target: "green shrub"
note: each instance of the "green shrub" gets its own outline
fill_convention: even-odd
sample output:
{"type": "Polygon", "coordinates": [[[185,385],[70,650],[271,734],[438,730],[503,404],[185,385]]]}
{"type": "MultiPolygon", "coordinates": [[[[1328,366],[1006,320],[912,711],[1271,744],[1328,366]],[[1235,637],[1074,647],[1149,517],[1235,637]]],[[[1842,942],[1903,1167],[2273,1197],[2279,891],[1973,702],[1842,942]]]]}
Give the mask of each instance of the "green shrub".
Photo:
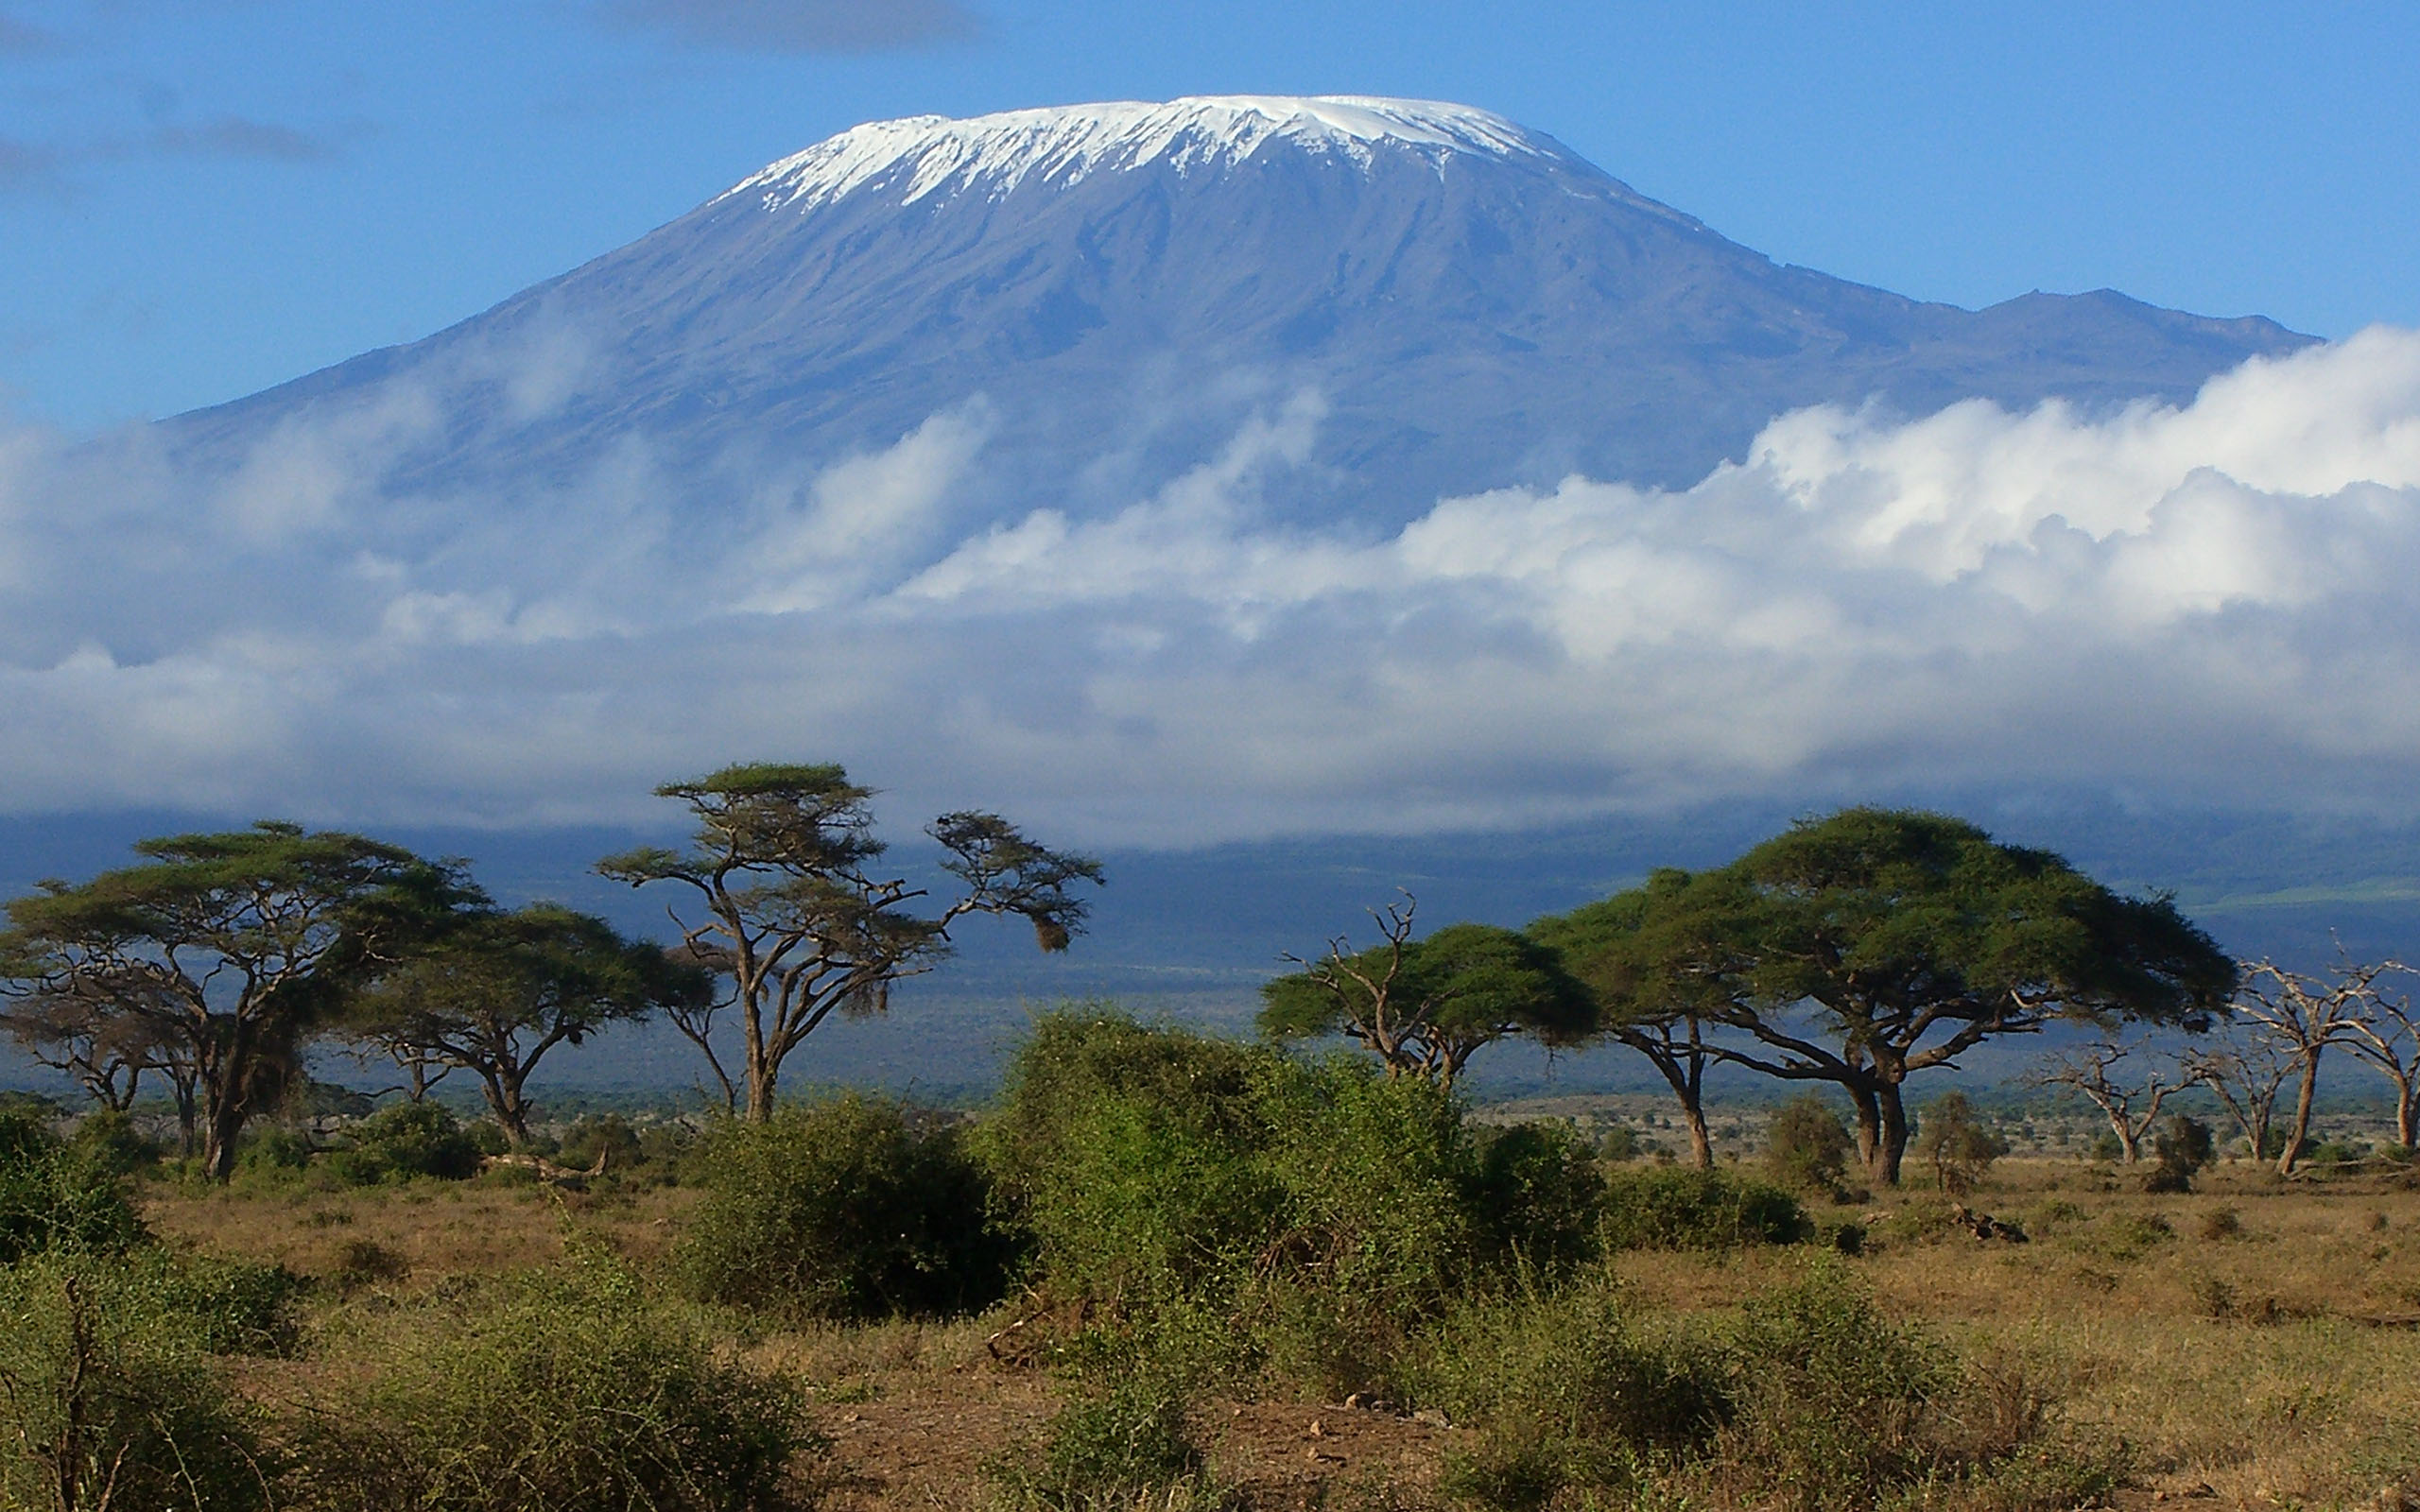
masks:
{"type": "Polygon", "coordinates": [[[584,1170],[595,1167],[602,1156],[607,1171],[628,1172],[644,1162],[646,1153],[637,1132],[622,1114],[609,1113],[581,1115],[564,1131],[553,1158],[561,1165],[584,1170]]]}
{"type": "Polygon", "coordinates": [[[308,1416],[298,1444],[297,1507],[321,1512],[766,1512],[804,1502],[797,1460],[816,1448],[795,1383],[748,1370],[651,1297],[629,1271],[596,1254],[581,1254],[570,1268],[391,1314],[337,1358],[347,1383],[308,1416]]]}
{"type": "Polygon", "coordinates": [[[444,1105],[424,1100],[395,1104],[353,1125],[350,1144],[329,1154],[329,1165],[339,1179],[354,1185],[371,1185],[404,1181],[416,1177],[464,1179],[478,1173],[482,1158],[478,1143],[444,1105]]]}
{"type": "Polygon", "coordinates": [[[1874,1504],[1885,1492],[1919,1482],[1941,1468],[1938,1436],[1959,1374],[1948,1352],[1917,1331],[1883,1317],[1864,1291],[1827,1266],[1803,1283],[1750,1301],[1737,1343],[1736,1418],[1723,1434],[1721,1459],[1731,1473],[1754,1486],[1761,1503],[1803,1512],[1874,1504]]]}
{"type": "Polygon", "coordinates": [[[1543,1280],[1562,1277],[1597,1256],[1601,1240],[1599,1222],[1606,1183],[1594,1151],[1575,1131],[1561,1124],[1526,1124],[1490,1132],[1481,1142],[1475,1194],[1483,1240],[1492,1254],[1523,1264],[1543,1280]]]}
{"type": "Polygon", "coordinates": [[[154,1246],[132,1257],[131,1270],[158,1304],[188,1320],[202,1347],[214,1355],[282,1355],[291,1353],[301,1340],[301,1321],[295,1306],[310,1281],[281,1265],[205,1254],[179,1254],[154,1246]]]}
{"type": "Polygon", "coordinates": [[[1174,1030],[1153,1029],[1095,1005],[1043,1015],[1008,1067],[999,1111],[981,1127],[980,1147],[1005,1207],[1031,1236],[1037,1268],[1049,1284],[1070,1293],[1104,1299],[1164,1299],[1234,1288],[1280,1229],[1285,1192],[1265,1166],[1265,1087],[1277,1057],[1268,1052],[1174,1030]]]}
{"type": "Polygon", "coordinates": [[[1039,1446],[994,1465],[993,1474],[1007,1505],[1060,1512],[1122,1512],[1144,1503],[1165,1507],[1211,1507],[1224,1501],[1209,1480],[1202,1452],[1192,1435],[1182,1396],[1166,1384],[1147,1377],[1131,1377],[1068,1403],[1052,1418],[1039,1446]]]}
{"type": "Polygon", "coordinates": [[[1723,1249],[1752,1244],[1794,1244],[1811,1237],[1814,1228],[1797,1201],[1778,1188],[1721,1172],[1669,1168],[1617,1173],[1608,1177],[1604,1201],[1603,1240],[1608,1248],[1723,1249]]]}
{"type": "Polygon", "coordinates": [[[1953,1197],[1966,1197],[1982,1179],[1994,1162],[2008,1152],[2007,1143],[1979,1124],[1965,1094],[1952,1090],[1933,1099],[1924,1109],[1914,1145],[1915,1154],[1932,1166],[1942,1192],[1953,1197]]]}
{"type": "Polygon", "coordinates": [[[164,1153],[160,1143],[143,1132],[129,1114],[112,1109],[98,1109],[78,1118],[68,1141],[68,1152],[88,1169],[115,1177],[130,1177],[156,1166],[164,1153]]]}
{"type": "Polygon", "coordinates": [[[213,1366],[206,1323],[163,1295],[149,1270],[89,1255],[35,1256],[0,1272],[0,1505],[64,1511],[107,1505],[160,1512],[242,1512],[268,1507],[277,1466],[213,1366]]]}
{"type": "Polygon", "coordinates": [[[238,1150],[236,1160],[237,1174],[251,1183],[282,1183],[309,1167],[316,1150],[308,1138],[297,1129],[268,1126],[246,1137],[238,1150]]]}
{"type": "Polygon", "coordinates": [[[1768,1125],[1764,1163],[1768,1173],[1778,1184],[1797,1190],[1835,1194],[1843,1190],[1848,1160],[1856,1145],[1842,1121],[1820,1095],[1809,1092],[1791,1099],[1775,1109],[1768,1125]]]}
{"type": "Polygon", "coordinates": [[[1442,1410],[1453,1422],[1533,1431],[1553,1444],[1668,1454],[1703,1443],[1729,1414],[1729,1383],[1720,1351],[1686,1334],[1647,1334],[1634,1328],[1614,1287],[1585,1283],[1545,1294],[1513,1294],[1476,1301],[1455,1311],[1427,1335],[1401,1387],[1408,1400],[1442,1410]]]}
{"type": "Polygon", "coordinates": [[[766,1125],[733,1124],[718,1129],[699,1163],[706,1192],[678,1248],[678,1263],[691,1296],[791,1316],[840,1318],[942,1314],[981,1309],[1003,1296],[1012,1250],[987,1214],[988,1183],[955,1127],[913,1118],[901,1104],[853,1093],[781,1110],[766,1125]]]}
{"type": "Polygon", "coordinates": [[[144,1241],[147,1236],[128,1194],[125,1178],[89,1148],[78,1149],[61,1141],[40,1113],[25,1108],[0,1109],[0,1265],[12,1264],[25,1256],[46,1251],[120,1252],[144,1241]]]}

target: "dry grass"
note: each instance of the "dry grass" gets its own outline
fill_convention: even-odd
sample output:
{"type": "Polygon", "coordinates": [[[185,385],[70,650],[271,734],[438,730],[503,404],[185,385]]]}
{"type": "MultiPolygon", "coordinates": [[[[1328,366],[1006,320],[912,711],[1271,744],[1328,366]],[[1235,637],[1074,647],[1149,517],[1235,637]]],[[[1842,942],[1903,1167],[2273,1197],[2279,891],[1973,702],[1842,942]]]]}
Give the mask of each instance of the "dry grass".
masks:
{"type": "MultiPolygon", "coordinates": [[[[2143,1482],[2119,1502],[2182,1501],[2194,1507],[2375,1508],[2381,1489],[2420,1475],[2420,1190],[2381,1177],[2286,1184],[2243,1167],[2221,1168],[2192,1195],[2146,1196],[2135,1180],[2071,1160],[2005,1160],[1974,1205],[2024,1226],[2031,1243],[1981,1242],[1933,1221],[1945,1205],[1921,1189],[1821,1215],[1863,1220],[1873,1240],[1852,1265],[1893,1313],[1923,1318],[1972,1358],[2012,1363],[2062,1389],[2068,1421],[2122,1436],[2134,1448],[2143,1482]]],[[[950,1324],[831,1326],[750,1336],[751,1360],[796,1375],[812,1387],[821,1429],[834,1438],[834,1508],[982,1506],[984,1464],[1036,1432],[1056,1400],[1047,1376],[996,1362],[984,1344],[1005,1316],[950,1324]]],[[[334,1277],[365,1243],[401,1259],[403,1289],[549,1262],[561,1255],[568,1218],[642,1263],[664,1254],[690,1195],[678,1190],[557,1195],[534,1187],[430,1183],[372,1192],[154,1190],[146,1216],[168,1237],[334,1277]]],[[[1275,1402],[1212,1404],[1202,1426],[1222,1477],[1265,1506],[1432,1505],[1436,1464],[1457,1434],[1397,1419],[1275,1402]]],[[[1802,1250],[1720,1255],[1631,1254],[1617,1265],[1643,1309],[1717,1312],[1805,1273],[1802,1250]]]]}

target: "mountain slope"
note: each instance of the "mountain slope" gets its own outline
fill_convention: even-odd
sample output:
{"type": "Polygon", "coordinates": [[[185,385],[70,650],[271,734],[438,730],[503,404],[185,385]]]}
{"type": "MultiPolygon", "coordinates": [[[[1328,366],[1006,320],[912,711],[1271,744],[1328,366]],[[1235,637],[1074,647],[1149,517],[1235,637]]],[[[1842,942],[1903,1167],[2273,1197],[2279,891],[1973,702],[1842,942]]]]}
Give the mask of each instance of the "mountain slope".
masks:
{"type": "Polygon", "coordinates": [[[1772,262],[1627,187],[1555,143],[1483,112],[1417,102],[1235,98],[1010,112],[961,123],[928,117],[863,126],[766,170],[653,233],[422,342],[369,354],[266,393],[169,423],[185,461],[234,455],[282,424],[410,396],[436,415],[394,466],[391,488],[502,490],[580,476],[636,436],[707,506],[769,459],[816,466],[890,444],[936,414],[980,400],[986,431],[982,492],[961,507],[1000,517],[1046,500],[1080,514],[1116,507],[1209,455],[1248,416],[1310,393],[1325,406],[1303,468],[1271,497],[1272,512],[1392,527],[1447,494],[1569,473],[1670,485],[1693,482],[1789,408],[1873,400],[1916,414],[1974,395],[2018,406],[2057,395],[2092,405],[2187,396],[2211,373],[2307,341],[2264,319],[2208,320],[2114,295],[2029,296],[1979,313],[1921,302],[1772,262]]]}

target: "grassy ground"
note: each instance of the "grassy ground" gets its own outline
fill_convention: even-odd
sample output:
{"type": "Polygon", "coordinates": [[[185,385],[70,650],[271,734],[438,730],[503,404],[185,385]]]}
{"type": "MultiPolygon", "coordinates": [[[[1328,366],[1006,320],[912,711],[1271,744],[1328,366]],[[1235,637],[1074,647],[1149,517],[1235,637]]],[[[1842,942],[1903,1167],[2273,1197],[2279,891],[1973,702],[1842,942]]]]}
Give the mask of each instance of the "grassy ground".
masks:
{"type": "MultiPolygon", "coordinates": [[[[1818,1214],[1863,1224],[1866,1252],[1845,1261],[1896,1314],[1923,1319],[1972,1359],[2056,1397],[2068,1421],[2121,1436],[2135,1449],[2135,1481],[2117,1502],[2221,1507],[2399,1508],[2380,1491],[2420,1478],[2420,1186],[2403,1175],[2280,1182],[2261,1169],[2221,1165],[2189,1196],[2146,1196],[2132,1177],[2070,1160],[2004,1160],[1971,1205],[2021,1226],[2031,1242],[1981,1241],[1949,1224],[1939,1194],[1916,1189],[1818,1214]]],[[[331,1282],[315,1305],[332,1309],[556,1260],[575,1225],[645,1264],[664,1255],[689,1198],[677,1189],[570,1193],[481,1181],[347,1192],[152,1190],[148,1221],[176,1242],[284,1263],[331,1282]]],[[[1033,1366],[1005,1314],[969,1322],[753,1332],[734,1341],[759,1363],[793,1371],[812,1385],[821,1430],[833,1438],[831,1507],[982,1507],[987,1466],[1032,1437],[1058,1400],[1054,1379],[1033,1366]]],[[[1205,1403],[1199,1426],[1219,1474],[1255,1507],[1436,1505],[1436,1473],[1463,1430],[1321,1401],[1205,1403]]],[[[1787,1249],[1712,1255],[1632,1252],[1616,1263],[1641,1313],[1717,1311],[1804,1272],[1809,1253],[1787,1249]]],[[[273,1363],[255,1377],[262,1391],[279,1390],[273,1363]]]]}

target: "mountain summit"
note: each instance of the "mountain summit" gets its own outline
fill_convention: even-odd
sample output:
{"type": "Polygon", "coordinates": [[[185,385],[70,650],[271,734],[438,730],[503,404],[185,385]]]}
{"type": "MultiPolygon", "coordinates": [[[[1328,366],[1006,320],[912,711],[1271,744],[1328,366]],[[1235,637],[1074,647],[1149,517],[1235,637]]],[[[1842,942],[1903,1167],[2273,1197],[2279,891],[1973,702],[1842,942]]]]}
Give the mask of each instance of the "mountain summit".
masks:
{"type": "Polygon", "coordinates": [[[1971,396],[2021,407],[2055,395],[2089,406],[2188,397],[2212,373],[2308,341],[2265,319],[2214,319],[2154,308],[2114,293],[2029,295],[1979,312],[1918,301],[1772,261],[1639,194],[1549,139],[1469,107],[1382,99],[1241,96],[1020,111],[959,121],[927,116],[860,126],[768,167],[669,225],[424,341],[371,353],[252,398],[167,422],[187,462],[240,458],[285,424],[332,417],[418,416],[384,480],[391,490],[494,494],[584,484],[643,450],[657,482],[704,509],[756,489],[768,465],[814,470],[890,447],[939,415],[973,416],[982,464],[954,508],[1003,520],[1044,502],[1079,516],[1119,507],[1216,457],[1242,429],[1284,412],[1306,417],[1287,474],[1262,490],[1271,517],[1399,524],[1444,495],[1577,473],[1680,486],[1734,457],[1774,415],[1822,402],[1925,413],[1971,396]]]}

